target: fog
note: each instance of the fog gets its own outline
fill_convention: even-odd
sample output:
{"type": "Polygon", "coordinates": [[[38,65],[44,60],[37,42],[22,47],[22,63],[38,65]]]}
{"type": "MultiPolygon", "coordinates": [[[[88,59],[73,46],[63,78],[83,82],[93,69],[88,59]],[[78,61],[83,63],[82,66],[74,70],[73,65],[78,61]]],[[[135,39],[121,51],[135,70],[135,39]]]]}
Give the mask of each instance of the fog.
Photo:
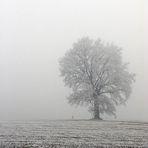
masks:
{"type": "MultiPolygon", "coordinates": [[[[69,95],[70,89],[64,86],[64,82],[60,76],[58,59],[62,57],[67,50],[72,47],[73,42],[76,42],[80,37],[88,36],[93,39],[101,38],[104,42],[111,42],[123,48],[123,60],[130,63],[129,67],[129,71],[136,73],[136,81],[133,85],[133,90],[126,106],[122,106],[118,107],[116,120],[133,120],[148,121],[148,90],[147,92],[148,84],[148,45],[146,40],[148,37],[148,4],[147,0],[61,0],[1,0],[0,3],[0,120],[37,120],[44,119],[48,120],[57,119],[71,119],[72,115],[77,119],[92,118],[86,107],[82,107],[70,106],[65,98],[69,95]]],[[[106,117],[106,119],[114,119],[114,117],[106,117]]]]}

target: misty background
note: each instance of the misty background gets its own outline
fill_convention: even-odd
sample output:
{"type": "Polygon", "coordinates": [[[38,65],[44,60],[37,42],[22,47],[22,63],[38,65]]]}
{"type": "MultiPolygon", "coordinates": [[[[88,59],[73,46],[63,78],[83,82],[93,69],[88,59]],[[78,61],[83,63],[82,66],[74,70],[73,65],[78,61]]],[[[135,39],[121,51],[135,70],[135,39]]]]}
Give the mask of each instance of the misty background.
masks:
{"type": "MultiPolygon", "coordinates": [[[[71,107],[66,99],[71,89],[65,87],[59,72],[59,58],[64,56],[65,52],[81,37],[88,36],[93,39],[101,38],[105,42],[111,42],[123,48],[123,60],[130,63],[129,67],[129,71],[136,73],[136,81],[133,86],[133,90],[126,106],[121,106],[117,108],[117,120],[135,120],[148,121],[148,69],[148,46],[147,42],[148,34],[148,0],[1,0],[0,3],[0,120],[14,120],[63,119],[71,119],[72,115],[77,119],[92,118],[86,107],[71,107]]],[[[107,117],[105,119],[114,119],[114,117],[107,117]]]]}

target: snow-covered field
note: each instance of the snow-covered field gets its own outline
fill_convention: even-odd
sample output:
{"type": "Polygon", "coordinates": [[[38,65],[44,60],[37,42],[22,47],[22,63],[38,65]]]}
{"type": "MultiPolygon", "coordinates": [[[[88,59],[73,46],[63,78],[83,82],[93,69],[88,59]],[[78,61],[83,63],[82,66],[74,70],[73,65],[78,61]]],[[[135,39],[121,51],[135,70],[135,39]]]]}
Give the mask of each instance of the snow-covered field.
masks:
{"type": "Polygon", "coordinates": [[[92,120],[80,121],[81,120],[75,121],[62,120],[60,121],[42,121],[18,122],[14,121],[4,122],[0,122],[0,147],[15,147],[13,146],[22,147],[54,147],[52,148],[59,147],[85,147],[83,148],[91,147],[95,147],[99,146],[106,147],[127,146],[142,147],[148,147],[148,123],[136,122],[132,122],[100,121],[90,121],[92,120]]]}

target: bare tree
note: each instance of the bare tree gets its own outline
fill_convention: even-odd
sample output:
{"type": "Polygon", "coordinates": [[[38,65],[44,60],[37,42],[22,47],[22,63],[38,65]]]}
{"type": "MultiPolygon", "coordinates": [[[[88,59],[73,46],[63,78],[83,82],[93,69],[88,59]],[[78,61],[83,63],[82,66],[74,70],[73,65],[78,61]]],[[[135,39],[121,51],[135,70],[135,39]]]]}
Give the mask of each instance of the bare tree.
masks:
{"type": "Polygon", "coordinates": [[[73,48],[66,52],[65,56],[60,60],[60,68],[61,74],[64,78],[65,84],[71,88],[72,88],[72,92],[68,98],[70,104],[85,105],[83,104],[89,105],[90,109],[94,114],[94,119],[101,119],[100,114],[106,113],[109,115],[115,115],[117,105],[125,103],[129,97],[131,90],[131,85],[134,80],[134,73],[129,73],[127,67],[128,63],[123,63],[121,55],[121,49],[113,44],[103,44],[100,39],[95,41],[91,40],[87,37],[81,39],[76,43],[73,44],[73,48]]]}

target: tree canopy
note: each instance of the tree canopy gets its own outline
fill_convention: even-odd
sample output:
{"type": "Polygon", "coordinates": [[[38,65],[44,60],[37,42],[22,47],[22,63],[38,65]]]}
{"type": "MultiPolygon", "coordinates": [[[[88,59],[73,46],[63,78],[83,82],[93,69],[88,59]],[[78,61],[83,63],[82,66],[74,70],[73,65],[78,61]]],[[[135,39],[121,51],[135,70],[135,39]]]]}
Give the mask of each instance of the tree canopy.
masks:
{"type": "Polygon", "coordinates": [[[65,85],[71,88],[72,92],[68,98],[70,104],[87,105],[90,107],[90,111],[94,112],[94,119],[100,119],[100,115],[105,113],[109,115],[115,115],[116,110],[116,106],[125,103],[129,97],[131,93],[131,85],[134,80],[135,74],[128,72],[128,64],[123,62],[122,57],[122,49],[114,45],[115,44],[104,43],[99,39],[95,41],[92,40],[87,37],[84,37],[77,42],[73,44],[73,47],[66,52],[64,56],[60,61],[60,67],[61,75],[64,79],[65,85]]]}

